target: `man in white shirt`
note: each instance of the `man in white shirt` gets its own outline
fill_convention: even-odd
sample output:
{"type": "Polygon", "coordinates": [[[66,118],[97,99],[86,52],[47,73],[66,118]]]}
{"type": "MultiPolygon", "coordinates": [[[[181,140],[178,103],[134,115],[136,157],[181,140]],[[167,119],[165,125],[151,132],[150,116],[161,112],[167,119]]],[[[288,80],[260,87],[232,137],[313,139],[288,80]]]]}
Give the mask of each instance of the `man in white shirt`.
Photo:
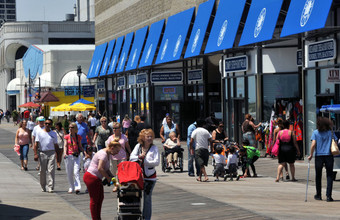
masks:
{"type": "Polygon", "coordinates": [[[211,147],[212,145],[212,137],[210,133],[204,128],[202,127],[206,124],[205,123],[204,119],[201,119],[197,120],[197,129],[194,130],[191,135],[190,146],[190,153],[191,155],[195,154],[195,159],[198,164],[200,168],[200,172],[197,181],[201,181],[202,173],[204,174],[205,178],[202,182],[206,182],[208,181],[208,177],[205,168],[208,164],[209,156],[209,143],[211,147]],[[195,153],[194,150],[193,145],[194,141],[196,144],[195,149],[195,153]]]}
{"type": "MultiPolygon", "coordinates": [[[[38,126],[37,124],[33,129],[32,134],[32,146],[35,146],[35,139],[37,135],[40,131],[44,129],[45,118],[43,116],[38,116],[40,117],[37,117],[36,121],[38,122],[38,126]]],[[[40,169],[40,163],[39,160],[36,168],[36,170],[38,170],[40,169]]],[[[37,151],[39,151],[39,144],[37,147],[37,151]]]]}
{"type": "Polygon", "coordinates": [[[35,140],[34,151],[34,161],[39,159],[40,163],[40,183],[43,192],[46,192],[46,185],[48,188],[48,193],[52,193],[54,189],[55,171],[55,152],[58,148],[57,135],[55,132],[50,129],[53,123],[52,119],[47,119],[45,122],[45,128],[36,134],[35,140]],[[39,156],[37,150],[38,142],[40,147],[39,156]],[[48,178],[47,183],[46,182],[46,173],[48,178]]]}
{"type": "Polygon", "coordinates": [[[95,132],[97,119],[94,117],[94,114],[89,114],[88,121],[90,128],[93,132],[94,135],[95,132]]]}

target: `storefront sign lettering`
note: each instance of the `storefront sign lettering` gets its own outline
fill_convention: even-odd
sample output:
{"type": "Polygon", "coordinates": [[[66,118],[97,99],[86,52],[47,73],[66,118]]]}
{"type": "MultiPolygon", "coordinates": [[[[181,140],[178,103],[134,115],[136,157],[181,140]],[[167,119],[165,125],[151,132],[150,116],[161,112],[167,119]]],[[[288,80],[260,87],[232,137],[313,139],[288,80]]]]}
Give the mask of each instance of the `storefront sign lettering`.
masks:
{"type": "Polygon", "coordinates": [[[225,61],[225,72],[234,72],[247,71],[248,69],[248,57],[246,56],[238,56],[240,57],[226,58],[225,61]]]}
{"type": "Polygon", "coordinates": [[[119,77],[117,80],[117,86],[120,87],[122,86],[123,88],[125,85],[125,77],[119,77]]]}
{"type": "Polygon", "coordinates": [[[315,62],[324,60],[328,60],[335,59],[336,55],[336,44],[334,39],[329,40],[321,41],[319,42],[310,44],[308,47],[308,60],[311,62],[315,62]]]}
{"type": "Polygon", "coordinates": [[[95,95],[95,86],[83,86],[82,88],[83,92],[83,96],[86,97],[94,97],[95,95]]]}
{"type": "Polygon", "coordinates": [[[183,77],[181,76],[183,75],[182,72],[178,71],[179,72],[152,72],[151,75],[151,82],[156,83],[161,83],[178,82],[182,82],[183,77]]]}
{"type": "Polygon", "coordinates": [[[176,92],[176,88],[174,87],[163,87],[163,94],[175,94],[176,92]]]}
{"type": "Polygon", "coordinates": [[[203,73],[202,69],[198,69],[196,70],[189,70],[188,73],[188,81],[191,82],[202,81],[203,79],[203,73]]]}
{"type": "Polygon", "coordinates": [[[329,82],[340,83],[340,69],[329,69],[328,72],[327,82],[329,82]]]}
{"type": "Polygon", "coordinates": [[[137,74],[136,84],[137,83],[138,84],[142,84],[147,83],[147,74],[143,73],[144,74],[137,74]]]}
{"type": "MultiPolygon", "coordinates": [[[[74,96],[79,95],[79,87],[66,87],[65,86],[64,91],[65,96],[74,96]]],[[[81,93],[82,95],[82,90],[81,93]]]]}

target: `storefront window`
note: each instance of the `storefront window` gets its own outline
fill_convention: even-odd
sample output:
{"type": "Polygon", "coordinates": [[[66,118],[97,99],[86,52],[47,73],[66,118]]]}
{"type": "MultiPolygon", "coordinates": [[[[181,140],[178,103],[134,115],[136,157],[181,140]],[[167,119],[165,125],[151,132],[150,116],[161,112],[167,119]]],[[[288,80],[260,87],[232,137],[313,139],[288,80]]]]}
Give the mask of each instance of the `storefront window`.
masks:
{"type": "Polygon", "coordinates": [[[151,124],[150,110],[149,107],[149,87],[146,87],[145,90],[145,109],[147,117],[147,123],[150,124],[151,124]]]}
{"type": "Polygon", "coordinates": [[[298,74],[264,74],[263,77],[263,112],[264,120],[269,121],[275,103],[279,100],[284,100],[293,99],[298,100],[300,96],[299,93],[299,79],[298,74]]]}
{"type": "Polygon", "coordinates": [[[156,87],[155,88],[155,101],[159,101],[176,100],[183,100],[183,86],[158,86],[156,87]]]}
{"type": "Polygon", "coordinates": [[[256,120],[256,80],[255,76],[250,76],[252,77],[248,77],[248,113],[252,115],[255,120],[256,120]]]}
{"type": "Polygon", "coordinates": [[[306,121],[306,140],[306,155],[309,155],[310,149],[309,151],[310,140],[312,133],[316,128],[316,75],[315,70],[309,70],[306,75],[305,80],[305,109],[306,115],[305,113],[306,121]]]}
{"type": "Polygon", "coordinates": [[[235,78],[236,82],[236,89],[237,87],[236,91],[237,93],[236,97],[241,98],[245,96],[244,93],[245,95],[244,88],[244,77],[238,77],[240,78],[235,78]]]}
{"type": "Polygon", "coordinates": [[[145,113],[145,109],[144,94],[144,88],[141,88],[140,91],[140,106],[141,114],[144,115],[145,113]]]}
{"type": "Polygon", "coordinates": [[[328,76],[328,71],[330,70],[326,69],[321,69],[320,72],[320,82],[321,86],[320,91],[321,94],[329,93],[333,93],[335,92],[335,88],[334,83],[330,82],[327,82],[328,76]]]}

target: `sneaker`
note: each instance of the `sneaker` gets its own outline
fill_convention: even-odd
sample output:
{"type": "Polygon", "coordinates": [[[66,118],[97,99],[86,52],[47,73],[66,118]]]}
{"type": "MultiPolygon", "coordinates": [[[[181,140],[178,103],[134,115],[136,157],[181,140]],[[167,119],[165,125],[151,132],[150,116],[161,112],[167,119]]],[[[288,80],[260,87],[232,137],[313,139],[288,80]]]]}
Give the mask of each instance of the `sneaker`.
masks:
{"type": "Polygon", "coordinates": [[[80,190],[76,190],[75,192],[76,194],[80,194],[80,190]]]}
{"type": "Polygon", "coordinates": [[[289,180],[290,178],[289,174],[286,174],[286,180],[289,180]]]}
{"type": "Polygon", "coordinates": [[[317,200],[322,200],[321,196],[317,195],[314,195],[314,199],[317,200]]]}
{"type": "Polygon", "coordinates": [[[333,202],[334,201],[332,197],[327,197],[327,202],[333,202]]]}
{"type": "Polygon", "coordinates": [[[191,177],[195,177],[195,174],[191,173],[187,174],[191,177]]]}
{"type": "Polygon", "coordinates": [[[219,179],[215,179],[214,181],[219,181],[219,179]]]}
{"type": "Polygon", "coordinates": [[[45,191],[47,190],[42,188],[41,191],[43,192],[47,192],[45,191]]]}
{"type": "Polygon", "coordinates": [[[50,189],[49,188],[48,193],[54,193],[54,190],[50,189]]]}

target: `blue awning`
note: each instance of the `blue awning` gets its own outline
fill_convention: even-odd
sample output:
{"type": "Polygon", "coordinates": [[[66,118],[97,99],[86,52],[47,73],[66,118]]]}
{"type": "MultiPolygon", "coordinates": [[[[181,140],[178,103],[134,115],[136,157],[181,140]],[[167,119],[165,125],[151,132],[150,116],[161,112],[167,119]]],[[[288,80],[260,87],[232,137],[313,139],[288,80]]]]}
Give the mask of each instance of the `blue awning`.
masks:
{"type": "Polygon", "coordinates": [[[35,79],[37,75],[38,72],[40,76],[42,74],[43,64],[43,52],[41,49],[34,45],[31,45],[28,49],[24,55],[22,59],[23,61],[23,65],[25,76],[27,79],[29,76],[29,71],[31,79],[35,79]]]}
{"type": "Polygon", "coordinates": [[[172,61],[177,60],[181,57],[184,45],[193,16],[194,9],[194,7],[169,17],[167,23],[158,55],[156,60],[156,64],[158,64],[172,61]]]}
{"type": "Polygon", "coordinates": [[[109,66],[109,62],[111,58],[113,50],[115,43],[115,39],[114,39],[109,42],[108,47],[106,51],[102,66],[100,74],[100,76],[104,76],[108,73],[107,72],[109,66]]]}
{"type": "Polygon", "coordinates": [[[283,28],[281,34],[281,38],[286,36],[309,31],[321,28],[325,26],[328,15],[332,4],[332,0],[292,0],[290,4],[283,28]]]}
{"type": "Polygon", "coordinates": [[[113,74],[115,73],[115,69],[117,64],[118,56],[119,58],[120,53],[124,38],[124,36],[120,36],[122,37],[117,38],[116,43],[113,54],[112,55],[111,61],[110,64],[109,70],[107,75],[113,74]]]}
{"type": "Polygon", "coordinates": [[[118,63],[117,70],[116,68],[116,73],[124,71],[126,60],[127,62],[127,58],[129,55],[132,39],[133,41],[134,32],[131,32],[126,35],[123,47],[118,63]]]}
{"type": "Polygon", "coordinates": [[[206,33],[207,28],[211,17],[212,10],[214,6],[215,2],[215,0],[210,0],[206,2],[201,4],[200,5],[197,12],[194,25],[191,34],[186,51],[184,58],[185,57],[186,58],[196,56],[200,54],[201,52],[202,44],[204,40],[206,33]]]}
{"type": "Polygon", "coordinates": [[[107,47],[107,43],[106,43],[96,46],[92,59],[90,67],[88,73],[87,78],[92,78],[97,77],[100,71],[103,58],[107,47]]]}
{"type": "Polygon", "coordinates": [[[241,38],[239,45],[240,46],[268,40],[271,40],[273,35],[279,14],[282,6],[283,0],[253,0],[251,5],[245,25],[241,38]]]}
{"type": "Polygon", "coordinates": [[[147,39],[139,65],[140,68],[143,67],[152,65],[154,58],[155,53],[158,46],[161,34],[163,30],[165,20],[164,19],[157,22],[153,23],[150,27],[149,33],[147,39]]]}
{"type": "Polygon", "coordinates": [[[232,48],[234,43],[235,38],[244,9],[246,0],[240,0],[236,1],[232,0],[221,0],[219,4],[215,18],[205,50],[205,54],[226,49],[232,48]]]}
{"type": "Polygon", "coordinates": [[[131,50],[128,62],[125,70],[127,71],[132,70],[137,68],[137,66],[140,56],[142,50],[144,45],[146,34],[147,34],[148,26],[145,27],[140,29],[136,31],[135,36],[135,38],[131,50]]]}

